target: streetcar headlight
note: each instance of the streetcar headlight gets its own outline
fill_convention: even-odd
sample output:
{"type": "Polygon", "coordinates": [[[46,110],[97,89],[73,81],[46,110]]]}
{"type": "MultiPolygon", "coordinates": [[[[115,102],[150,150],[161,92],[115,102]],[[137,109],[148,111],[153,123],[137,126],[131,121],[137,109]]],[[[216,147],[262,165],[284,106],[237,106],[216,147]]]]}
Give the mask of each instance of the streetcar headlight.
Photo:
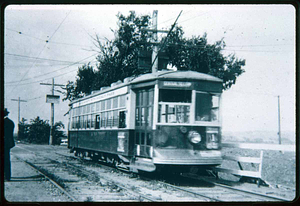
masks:
{"type": "Polygon", "coordinates": [[[196,144],[198,144],[201,140],[201,135],[196,131],[190,131],[188,134],[188,139],[189,139],[191,143],[196,144]]]}

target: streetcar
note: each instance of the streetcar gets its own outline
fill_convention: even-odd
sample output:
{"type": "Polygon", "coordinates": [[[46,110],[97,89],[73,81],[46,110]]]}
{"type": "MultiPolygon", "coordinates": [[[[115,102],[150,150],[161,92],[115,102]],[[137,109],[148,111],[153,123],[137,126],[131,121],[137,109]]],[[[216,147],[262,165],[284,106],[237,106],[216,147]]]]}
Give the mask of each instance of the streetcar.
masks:
{"type": "Polygon", "coordinates": [[[175,71],[165,70],[141,75],[137,77],[129,77],[114,83],[109,87],[103,87],[89,95],[70,102],[68,133],[68,147],[76,156],[89,157],[98,161],[104,161],[115,166],[120,169],[127,170],[131,172],[152,172],[169,167],[183,169],[194,167],[210,167],[222,164],[221,145],[221,108],[222,80],[210,75],[193,71],[175,71]]]}

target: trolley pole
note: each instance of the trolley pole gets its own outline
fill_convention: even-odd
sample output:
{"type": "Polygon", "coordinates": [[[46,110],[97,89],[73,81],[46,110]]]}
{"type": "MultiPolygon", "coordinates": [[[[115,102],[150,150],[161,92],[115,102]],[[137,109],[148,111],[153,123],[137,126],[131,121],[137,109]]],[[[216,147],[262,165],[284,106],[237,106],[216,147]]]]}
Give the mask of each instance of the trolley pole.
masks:
{"type": "Polygon", "coordinates": [[[281,144],[281,132],[280,117],[280,96],[278,96],[278,130],[279,144],[281,144]]]}
{"type": "MultiPolygon", "coordinates": [[[[51,103],[51,114],[50,123],[51,125],[50,132],[49,145],[52,145],[53,143],[54,127],[54,103],[51,103]]],[[[58,84],[54,84],[54,78],[52,78],[52,84],[44,83],[40,83],[40,85],[46,85],[50,86],[48,85],[52,86],[52,96],[54,96],[54,87],[57,86],[64,86],[66,85],[58,84]]]]}
{"type": "Polygon", "coordinates": [[[158,52],[158,48],[157,43],[158,39],[157,32],[157,20],[158,10],[154,10],[153,13],[153,27],[152,25],[153,33],[153,40],[155,44],[154,45],[152,55],[152,73],[153,73],[157,72],[158,68],[158,57],[157,59],[158,52]]]}
{"type": "Polygon", "coordinates": [[[18,101],[18,139],[20,136],[20,103],[23,102],[28,102],[25,100],[21,100],[19,96],[18,99],[10,99],[13,101],[18,101]]]}

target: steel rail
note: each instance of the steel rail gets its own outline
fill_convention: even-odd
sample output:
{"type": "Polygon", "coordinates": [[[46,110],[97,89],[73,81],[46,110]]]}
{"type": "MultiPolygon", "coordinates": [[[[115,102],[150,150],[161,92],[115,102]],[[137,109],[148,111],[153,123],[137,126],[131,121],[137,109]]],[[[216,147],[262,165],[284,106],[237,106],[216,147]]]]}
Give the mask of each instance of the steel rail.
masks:
{"type": "MultiPolygon", "coordinates": [[[[140,198],[142,198],[153,202],[157,202],[157,200],[155,199],[142,194],[136,193],[138,192],[131,190],[133,189],[126,188],[125,186],[121,185],[110,179],[105,178],[101,177],[101,178],[105,179],[111,183],[124,190],[125,190],[131,194],[140,198]]],[[[99,176],[94,174],[94,173],[80,168],[77,166],[70,163],[65,162],[65,164],[74,168],[81,171],[83,173],[94,176],[94,177],[99,178],[99,176]]],[[[57,153],[58,154],[66,157],[70,157],[71,156],[67,156],[57,153]]],[[[80,160],[79,158],[71,157],[74,158],[76,160],[80,160]]],[[[105,165],[102,166],[106,167],[105,165]]],[[[110,168],[111,170],[111,167],[107,167],[110,168]]]]}
{"type": "Polygon", "coordinates": [[[291,201],[289,200],[281,197],[269,196],[271,195],[266,195],[259,193],[247,190],[244,190],[236,188],[231,187],[227,185],[222,184],[207,180],[198,176],[197,177],[193,177],[188,175],[183,175],[181,176],[189,178],[199,180],[216,185],[217,186],[225,188],[231,190],[237,191],[241,193],[245,193],[258,196],[275,200],[286,201],[291,201]]]}
{"type": "MultiPolygon", "coordinates": [[[[136,197],[145,199],[152,202],[158,202],[158,200],[136,192],[131,189],[119,184],[112,180],[105,178],[103,179],[105,179],[111,183],[130,193],[132,195],[136,197]]],[[[18,157],[15,158],[19,159],[27,164],[40,173],[45,177],[52,183],[68,196],[73,200],[73,201],[78,202],[78,200],[62,188],[62,187],[49,177],[38,169],[35,165],[29,162],[25,161],[18,157]]],[[[91,175],[97,178],[101,178],[97,175],[96,175],[92,172],[82,169],[77,166],[67,162],[62,162],[65,164],[78,170],[83,173],[87,175],[91,175]]],[[[77,157],[65,155],[61,154],[57,152],[53,152],[56,154],[66,157],[71,158],[78,161],[79,159],[80,161],[84,160],[77,157]]],[[[59,161],[51,159],[51,158],[43,156],[43,158],[45,158],[49,160],[54,161],[59,163],[59,161]]],[[[23,148],[19,147],[34,154],[38,154],[36,152],[23,148]]],[[[103,165],[105,167],[110,168],[112,167],[110,167],[103,165]]]]}
{"type": "MultiPolygon", "coordinates": [[[[270,199],[272,200],[287,201],[291,201],[289,200],[284,198],[267,195],[251,191],[234,188],[229,186],[218,183],[203,179],[204,178],[198,177],[200,176],[194,177],[185,175],[181,175],[185,177],[194,179],[204,181],[208,183],[215,184],[213,185],[217,186],[231,190],[237,191],[242,194],[248,194],[257,196],[270,199]]],[[[192,191],[167,183],[163,182],[159,182],[175,189],[183,191],[194,195],[210,199],[211,200],[220,202],[224,202],[223,200],[211,197],[192,191]]],[[[74,159],[81,160],[81,161],[85,159],[80,159],[79,157],[69,156],[63,155],[59,153],[56,154],[58,154],[66,157],[70,157],[74,159]]],[[[103,166],[105,166],[104,164],[103,166]]]]}
{"type": "Polygon", "coordinates": [[[43,176],[49,181],[64,194],[68,196],[72,201],[77,202],[79,201],[75,198],[75,197],[70,194],[56,182],[41,171],[38,168],[38,167],[31,163],[27,161],[26,161],[19,157],[15,155],[14,155],[18,160],[23,162],[30,166],[32,168],[43,176]]]}
{"type": "Polygon", "coordinates": [[[203,197],[217,202],[225,202],[219,199],[207,196],[193,191],[191,191],[187,189],[182,188],[171,184],[159,181],[159,182],[175,189],[179,190],[195,195],[203,197]]]}
{"type": "MultiPolygon", "coordinates": [[[[137,192],[133,191],[130,189],[118,184],[115,182],[111,180],[106,179],[106,180],[119,187],[127,191],[131,194],[139,198],[142,198],[153,202],[157,202],[157,200],[146,196],[142,194],[138,194],[137,192]]],[[[31,163],[21,160],[36,170],[44,176],[51,181],[51,183],[55,184],[55,186],[59,187],[60,190],[65,193],[74,201],[78,202],[79,201],[62,188],[59,185],[46,175],[40,171],[31,163]]],[[[65,162],[64,163],[74,168],[87,175],[91,175],[95,177],[99,177],[96,175],[92,173],[94,172],[90,172],[79,168],[79,167],[69,163],[65,162]]],[[[55,152],[57,154],[66,157],[70,157],[76,160],[80,160],[81,159],[70,156],[65,155],[55,152]]],[[[25,149],[23,149],[29,151],[32,153],[36,154],[35,152],[25,149]]],[[[48,157],[43,157],[52,161],[54,161],[48,157]]],[[[55,161],[57,161],[56,159],[55,161]]]]}

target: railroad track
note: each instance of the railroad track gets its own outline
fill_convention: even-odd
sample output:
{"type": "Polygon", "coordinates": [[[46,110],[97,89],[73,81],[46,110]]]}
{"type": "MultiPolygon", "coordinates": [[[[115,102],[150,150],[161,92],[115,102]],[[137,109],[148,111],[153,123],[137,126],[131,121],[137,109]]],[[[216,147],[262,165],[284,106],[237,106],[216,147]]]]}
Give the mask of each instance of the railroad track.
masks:
{"type": "Polygon", "coordinates": [[[68,196],[72,201],[77,202],[103,202],[107,201],[116,202],[120,201],[125,202],[134,202],[149,201],[153,202],[158,200],[145,195],[140,194],[136,191],[132,191],[132,189],[119,184],[117,182],[103,178],[93,172],[85,170],[79,165],[75,163],[70,163],[47,157],[41,155],[41,153],[34,152],[24,148],[21,148],[35,155],[35,157],[27,157],[26,161],[16,155],[13,155],[18,159],[23,161],[28,165],[36,170],[52,183],[62,192],[68,196]]]}
{"type": "Polygon", "coordinates": [[[240,189],[236,188],[226,185],[218,183],[214,181],[210,181],[203,177],[197,175],[189,174],[183,174],[182,177],[187,179],[189,182],[193,182],[198,181],[200,185],[207,185],[203,187],[196,186],[184,187],[168,183],[164,183],[170,187],[190,193],[196,195],[208,198],[213,201],[222,202],[279,202],[291,201],[281,197],[277,197],[264,194],[247,190],[240,189]]]}
{"type": "Polygon", "coordinates": [[[220,188],[221,188],[224,190],[226,190],[241,194],[242,195],[248,196],[252,198],[257,198],[263,201],[281,201],[285,202],[286,201],[290,201],[289,199],[281,197],[264,194],[257,192],[252,191],[238,188],[233,187],[225,184],[219,183],[213,180],[209,180],[197,175],[191,174],[183,174],[183,177],[189,178],[195,180],[203,181],[214,185],[216,189],[217,187],[220,188]]]}
{"type": "MultiPolygon", "coordinates": [[[[77,157],[54,152],[58,157],[54,160],[49,161],[51,162],[59,160],[60,164],[63,164],[75,173],[79,174],[89,180],[88,186],[78,182],[77,187],[74,183],[68,183],[68,180],[64,182],[71,191],[76,191],[81,194],[81,199],[79,201],[87,200],[101,202],[106,200],[102,198],[98,199],[90,194],[90,191],[94,191],[95,187],[104,186],[109,186],[112,190],[116,192],[115,198],[119,195],[118,193],[126,193],[129,199],[121,198],[117,201],[152,201],[150,202],[172,201],[177,201],[181,202],[186,201],[211,202],[230,202],[234,201],[245,202],[275,201],[276,202],[289,201],[287,199],[241,190],[214,182],[195,175],[184,176],[186,184],[179,186],[174,184],[146,178],[145,177],[135,178],[131,178],[132,174],[122,172],[109,166],[96,164],[95,162],[77,157]],[[194,186],[190,183],[194,183],[198,180],[198,184],[194,186]],[[109,173],[115,173],[114,177],[109,173]],[[85,195],[82,191],[86,191],[85,195]],[[122,178],[125,181],[121,181],[122,178]]],[[[102,194],[102,197],[111,196],[111,194],[102,194]]],[[[52,166],[46,170],[51,170],[52,166]]],[[[52,172],[57,174],[57,170],[52,172]]]]}
{"type": "Polygon", "coordinates": [[[40,169],[35,165],[15,155],[14,155],[17,160],[20,161],[24,162],[25,163],[40,174],[41,175],[47,180],[64,195],[65,195],[72,201],[77,202],[77,199],[75,198],[68,192],[56,181],[52,178],[47,175],[40,169]]]}
{"type": "MultiPolygon", "coordinates": [[[[183,175],[184,178],[187,178],[199,181],[206,182],[206,187],[203,183],[196,187],[192,187],[176,186],[176,185],[160,181],[160,184],[163,184],[165,188],[171,188],[175,190],[182,191],[190,194],[196,197],[200,197],[202,201],[225,202],[229,202],[236,201],[241,202],[245,202],[274,201],[278,201],[282,202],[287,201],[291,201],[281,197],[277,197],[263,194],[247,190],[238,189],[230,186],[218,183],[214,181],[210,181],[200,176],[190,174],[188,175],[183,175]],[[211,185],[207,188],[207,184],[211,185]]],[[[72,156],[68,158],[71,158],[90,163],[91,161],[72,156]]],[[[64,155],[57,153],[60,155],[64,156],[64,155]]],[[[143,178],[146,179],[148,178],[143,178]]]]}

